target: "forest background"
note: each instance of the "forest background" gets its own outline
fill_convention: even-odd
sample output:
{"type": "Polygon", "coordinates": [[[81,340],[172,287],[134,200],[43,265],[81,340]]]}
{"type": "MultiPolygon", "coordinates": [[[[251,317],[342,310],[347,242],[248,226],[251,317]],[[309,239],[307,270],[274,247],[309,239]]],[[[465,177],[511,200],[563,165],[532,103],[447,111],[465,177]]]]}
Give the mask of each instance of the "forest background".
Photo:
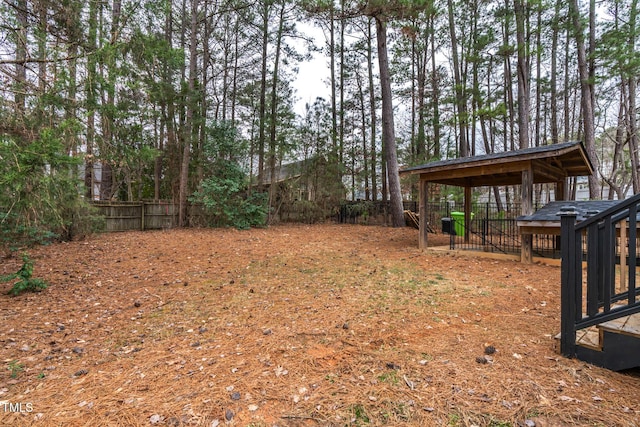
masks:
{"type": "MultiPolygon", "coordinates": [[[[398,165],[414,165],[436,160],[518,149],[581,139],[597,172],[588,181],[590,198],[621,198],[640,191],[637,139],[637,82],[640,70],[636,0],[569,1],[551,0],[396,0],[392,1],[274,0],[89,0],[3,0],[0,8],[0,231],[4,243],[24,239],[37,241],[54,236],[71,237],[94,227],[88,200],[172,200],[179,204],[179,224],[188,224],[188,202],[203,204],[222,224],[247,226],[265,224],[286,196],[293,202],[332,205],[343,199],[388,200],[394,208],[394,223],[399,223],[398,204],[415,196],[415,185],[398,181],[398,165]],[[326,96],[308,101],[300,112],[294,81],[311,83],[297,71],[313,55],[326,58],[326,96]],[[289,163],[302,167],[305,187],[285,196],[278,182],[278,171],[289,163]]],[[[493,189],[495,198],[518,199],[518,188],[493,189]]],[[[574,194],[579,183],[570,183],[574,194]]]]}

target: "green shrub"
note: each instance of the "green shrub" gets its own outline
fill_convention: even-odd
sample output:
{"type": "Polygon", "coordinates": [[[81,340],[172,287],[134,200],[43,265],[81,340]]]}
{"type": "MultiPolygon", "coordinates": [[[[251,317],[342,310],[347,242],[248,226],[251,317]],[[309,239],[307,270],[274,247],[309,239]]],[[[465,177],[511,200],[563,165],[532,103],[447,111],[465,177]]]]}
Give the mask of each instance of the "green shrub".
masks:
{"type": "Polygon", "coordinates": [[[59,130],[44,127],[32,141],[0,135],[0,250],[14,251],[37,244],[45,244],[57,239],[70,239],[79,235],[83,235],[94,229],[97,217],[92,212],[81,195],[83,185],[78,174],[80,159],[69,156],[65,149],[62,136],[59,130]]]}
{"type": "Polygon", "coordinates": [[[261,226],[265,224],[267,211],[267,194],[254,192],[250,195],[246,194],[244,175],[238,166],[232,163],[222,164],[218,162],[221,167],[222,174],[203,180],[200,185],[200,189],[190,197],[190,201],[202,204],[211,218],[211,225],[221,227],[234,227],[240,229],[245,229],[255,226],[261,226]]]}
{"type": "Polygon", "coordinates": [[[16,251],[23,247],[28,247],[39,244],[47,244],[59,237],[57,234],[45,228],[25,223],[15,214],[0,211],[0,248],[5,248],[12,252],[16,251]]]}
{"type": "Polygon", "coordinates": [[[210,128],[208,138],[204,146],[204,150],[207,160],[205,169],[207,177],[200,182],[198,190],[189,198],[190,202],[202,205],[211,219],[210,225],[221,227],[234,227],[240,229],[245,229],[255,226],[265,225],[267,213],[267,195],[260,192],[247,192],[249,182],[247,174],[240,165],[239,157],[246,149],[245,145],[232,125],[227,123],[217,123],[210,128]]]}
{"type": "Polygon", "coordinates": [[[12,379],[13,379],[17,378],[18,374],[24,370],[24,366],[17,360],[13,359],[15,360],[10,360],[7,365],[7,369],[10,371],[10,375],[12,379]]]}
{"type": "Polygon", "coordinates": [[[5,276],[0,277],[0,282],[6,282],[14,280],[17,280],[9,291],[8,294],[15,296],[25,292],[36,292],[47,288],[47,283],[41,279],[36,278],[32,278],[33,268],[33,262],[26,253],[22,255],[23,264],[21,268],[15,273],[5,276]]]}
{"type": "Polygon", "coordinates": [[[106,226],[106,220],[104,216],[99,214],[98,209],[83,200],[77,200],[76,203],[70,204],[65,211],[65,215],[69,220],[65,227],[65,233],[62,237],[66,240],[70,240],[78,238],[82,238],[105,230],[106,226]]]}
{"type": "Polygon", "coordinates": [[[355,202],[348,202],[345,204],[346,208],[346,212],[348,216],[352,217],[363,216],[367,216],[365,217],[371,216],[373,211],[374,211],[375,207],[374,203],[370,201],[359,201],[355,202]]]}
{"type": "Polygon", "coordinates": [[[328,214],[319,204],[313,201],[300,200],[294,202],[291,206],[291,210],[295,212],[297,221],[306,223],[311,224],[323,221],[327,218],[328,214]]]}

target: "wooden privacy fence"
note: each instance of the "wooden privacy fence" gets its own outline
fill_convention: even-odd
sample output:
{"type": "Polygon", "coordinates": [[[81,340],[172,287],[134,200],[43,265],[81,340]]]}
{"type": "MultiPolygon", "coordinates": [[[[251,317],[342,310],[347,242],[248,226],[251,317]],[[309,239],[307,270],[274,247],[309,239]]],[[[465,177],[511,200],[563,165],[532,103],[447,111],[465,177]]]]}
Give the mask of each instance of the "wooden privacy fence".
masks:
{"type": "MultiPolygon", "coordinates": [[[[104,231],[109,232],[140,230],[170,229],[178,226],[178,215],[179,205],[171,201],[136,201],[132,202],[114,201],[95,201],[91,203],[97,211],[97,214],[105,218],[105,224],[104,231]]],[[[369,224],[384,224],[387,219],[389,209],[388,202],[379,202],[346,202],[333,209],[323,209],[312,203],[297,203],[282,207],[280,214],[280,221],[286,221],[312,223],[324,220],[331,217],[338,222],[361,222],[369,224]]],[[[202,205],[196,204],[189,204],[187,208],[187,222],[190,227],[201,227],[215,225],[215,218],[210,215],[202,205]]],[[[404,209],[416,211],[416,202],[404,202],[404,209]]]]}
{"type": "Polygon", "coordinates": [[[137,230],[166,229],[176,227],[178,223],[178,204],[168,201],[150,201],[128,202],[96,201],[91,204],[97,209],[99,215],[105,216],[105,231],[109,232],[137,230]]]}

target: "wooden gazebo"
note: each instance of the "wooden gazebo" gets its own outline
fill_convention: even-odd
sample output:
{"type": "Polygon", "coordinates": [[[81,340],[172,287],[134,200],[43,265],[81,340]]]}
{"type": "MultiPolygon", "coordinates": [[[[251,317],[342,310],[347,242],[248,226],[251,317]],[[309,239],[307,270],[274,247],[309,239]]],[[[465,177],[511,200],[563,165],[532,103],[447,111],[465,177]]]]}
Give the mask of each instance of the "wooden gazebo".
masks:
{"type": "MultiPolygon", "coordinates": [[[[522,189],[522,215],[531,215],[533,211],[533,184],[546,183],[555,183],[555,200],[566,200],[567,177],[586,176],[593,174],[593,168],[583,144],[579,141],[548,145],[498,153],[439,161],[402,169],[399,175],[419,175],[420,179],[419,193],[420,207],[419,247],[425,250],[427,246],[427,188],[429,183],[436,183],[464,187],[465,241],[470,240],[468,235],[471,205],[471,189],[475,187],[521,185],[522,189]]],[[[521,261],[532,262],[532,235],[521,232],[522,236],[521,261]]]]}

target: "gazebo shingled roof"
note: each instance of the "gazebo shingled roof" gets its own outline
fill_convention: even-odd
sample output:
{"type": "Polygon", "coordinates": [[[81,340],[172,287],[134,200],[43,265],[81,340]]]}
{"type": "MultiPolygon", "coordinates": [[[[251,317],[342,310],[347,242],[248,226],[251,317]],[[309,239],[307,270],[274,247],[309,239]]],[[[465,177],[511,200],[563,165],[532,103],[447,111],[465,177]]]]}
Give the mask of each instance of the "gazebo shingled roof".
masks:
{"type": "Polygon", "coordinates": [[[593,168],[582,143],[577,141],[542,146],[519,150],[439,161],[417,166],[402,169],[399,174],[404,175],[420,174],[420,178],[430,182],[463,187],[472,187],[512,185],[522,185],[522,171],[532,168],[533,176],[533,183],[546,183],[557,182],[567,177],[580,176],[587,176],[593,174],[593,168]]]}

